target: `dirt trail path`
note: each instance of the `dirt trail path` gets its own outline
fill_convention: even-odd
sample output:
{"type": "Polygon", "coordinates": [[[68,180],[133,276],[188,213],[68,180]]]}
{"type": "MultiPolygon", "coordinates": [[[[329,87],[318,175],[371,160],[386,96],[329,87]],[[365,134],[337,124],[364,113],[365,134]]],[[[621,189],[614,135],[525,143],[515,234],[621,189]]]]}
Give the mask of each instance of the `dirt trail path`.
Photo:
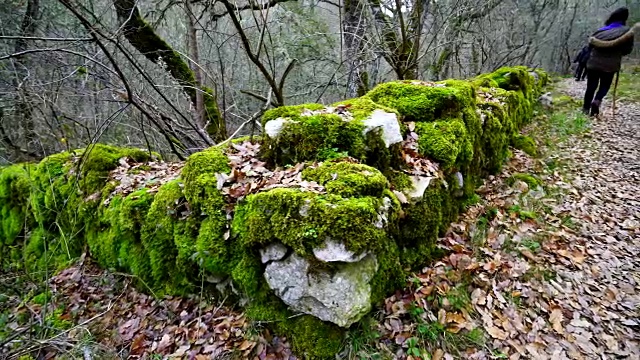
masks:
{"type": "MultiPolygon", "coordinates": [[[[557,298],[570,303],[575,315],[583,317],[586,322],[578,321],[574,330],[583,329],[580,340],[589,340],[583,350],[593,346],[592,351],[585,354],[589,358],[612,358],[616,355],[640,358],[640,241],[640,105],[633,103],[620,103],[615,117],[611,116],[611,103],[604,103],[605,110],[601,119],[593,121],[590,137],[563,145],[558,153],[570,160],[574,167],[571,183],[578,192],[566,198],[563,204],[579,222],[578,234],[585,239],[586,258],[581,268],[574,270],[560,267],[556,269],[564,282],[557,298]]],[[[585,83],[566,80],[560,85],[562,91],[578,99],[583,96],[585,83]]]]}

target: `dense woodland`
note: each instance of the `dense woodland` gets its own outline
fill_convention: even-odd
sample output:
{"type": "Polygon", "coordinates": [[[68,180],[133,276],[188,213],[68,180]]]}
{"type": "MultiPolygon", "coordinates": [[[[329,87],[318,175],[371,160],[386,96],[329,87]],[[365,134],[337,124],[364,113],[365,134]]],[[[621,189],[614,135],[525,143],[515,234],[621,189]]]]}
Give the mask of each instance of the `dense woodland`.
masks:
{"type": "Polygon", "coordinates": [[[250,1],[170,0],[135,2],[131,0],[3,0],[0,30],[0,163],[36,160],[49,154],[98,142],[153,149],[169,159],[183,159],[192,153],[240,134],[259,133],[259,115],[270,107],[309,102],[332,103],[340,99],[354,97],[382,82],[399,79],[435,80],[468,77],[513,64],[540,67],[555,73],[569,73],[574,53],[585,44],[588,35],[600,26],[610,10],[623,4],[630,8],[633,22],[638,20],[640,4],[632,0],[426,0],[421,2],[366,0],[286,0],[250,1]]]}

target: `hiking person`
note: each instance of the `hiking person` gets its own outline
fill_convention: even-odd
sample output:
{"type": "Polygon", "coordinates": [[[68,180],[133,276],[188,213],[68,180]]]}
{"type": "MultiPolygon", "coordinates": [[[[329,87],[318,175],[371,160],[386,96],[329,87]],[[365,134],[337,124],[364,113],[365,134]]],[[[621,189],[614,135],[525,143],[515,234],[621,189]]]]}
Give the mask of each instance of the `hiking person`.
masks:
{"type": "Polygon", "coordinates": [[[575,74],[576,81],[583,81],[587,75],[586,68],[587,62],[590,55],[591,49],[589,45],[585,45],[575,58],[573,62],[578,64],[576,69],[575,74]]]}
{"type": "Polygon", "coordinates": [[[590,40],[591,53],[587,63],[587,88],[585,92],[583,107],[583,112],[588,115],[595,116],[599,115],[601,102],[608,92],[613,81],[614,76],[621,68],[622,57],[630,54],[633,49],[633,32],[629,37],[630,28],[626,26],[629,15],[629,10],[625,7],[621,7],[610,14],[609,18],[605,21],[605,26],[596,31],[591,37],[597,40],[609,41],[616,40],[624,36],[624,41],[621,41],[614,46],[598,47],[596,42],[590,40]]]}

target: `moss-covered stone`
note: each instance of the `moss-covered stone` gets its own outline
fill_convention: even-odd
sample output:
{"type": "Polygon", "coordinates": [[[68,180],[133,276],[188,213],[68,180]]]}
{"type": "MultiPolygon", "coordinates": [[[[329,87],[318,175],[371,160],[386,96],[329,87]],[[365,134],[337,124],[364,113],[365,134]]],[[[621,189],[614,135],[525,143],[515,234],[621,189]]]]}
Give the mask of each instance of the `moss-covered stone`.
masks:
{"type": "MultiPolygon", "coordinates": [[[[308,104],[272,109],[264,115],[263,124],[280,118],[287,119],[279,134],[270,139],[268,132],[262,136],[263,159],[272,165],[324,161],[306,166],[301,179],[320,183],[326,192],[320,193],[289,188],[278,188],[259,192],[229,203],[220,188],[231,168],[224,152],[232,142],[191,155],[185,164],[180,178],[162,185],[157,192],[143,189],[126,195],[113,194],[118,181],[107,182],[109,172],[118,166],[122,157],[144,162],[152,158],[146,151],[101,145],[49,156],[37,164],[0,167],[0,250],[25,269],[60,268],[87,249],[100,265],[133,274],[144,289],[152,289],[155,294],[185,294],[200,288],[203,281],[216,283],[220,290],[230,280],[236,296],[242,298],[248,318],[268,323],[279,334],[288,336],[298,356],[321,359],[334,357],[343,345],[345,330],[309,315],[297,316],[270,289],[264,274],[270,263],[262,263],[261,250],[274,245],[286,248],[286,257],[293,254],[307,262],[314,273],[330,276],[342,269],[316,252],[331,240],[342,244],[348,256],[375,258],[377,269],[369,280],[371,302],[375,304],[404,283],[405,269],[421,266],[440,256],[436,241],[475,195],[474,190],[484,175],[497,172],[509,153],[508,144],[532,153],[536,142],[517,133],[532,118],[534,102],[547,74],[537,72],[537,82],[529,68],[503,68],[469,81],[446,81],[435,84],[416,81],[395,82],[378,86],[363,97],[335,103],[350,114],[328,113],[322,104],[308,104]],[[416,123],[414,131],[418,134],[418,154],[412,149],[402,149],[397,141],[389,148],[378,130],[365,129],[369,116],[378,109],[416,123]],[[402,156],[426,156],[441,165],[421,198],[409,193],[416,190],[402,156]],[[346,155],[361,161],[342,161],[346,155]]],[[[525,181],[530,187],[540,183],[526,174],[514,174],[510,181],[525,181]]],[[[410,123],[402,124],[399,137],[409,135],[410,123]]]]}
{"type": "Polygon", "coordinates": [[[420,154],[442,163],[444,167],[449,167],[455,164],[468,164],[471,160],[473,156],[473,146],[468,136],[466,128],[462,121],[455,119],[425,123],[420,123],[416,125],[416,132],[419,136],[418,142],[420,154]]]}
{"type": "Polygon", "coordinates": [[[318,104],[308,104],[296,106],[289,106],[271,110],[264,115],[263,122],[266,135],[262,140],[262,156],[272,165],[286,165],[309,161],[324,161],[347,157],[353,157],[367,164],[382,170],[389,169],[394,163],[398,163],[400,144],[385,144],[382,129],[368,129],[365,123],[375,110],[380,110],[397,115],[395,111],[374,103],[370,99],[362,98],[335,104],[345,106],[345,113],[332,112],[318,104]],[[271,125],[270,121],[279,122],[273,131],[268,129],[271,125]]]}
{"type": "Polygon", "coordinates": [[[367,250],[376,250],[383,242],[388,241],[385,229],[374,226],[379,220],[379,210],[383,205],[383,199],[372,197],[344,198],[336,195],[318,195],[293,189],[276,189],[248,196],[245,203],[238,206],[232,224],[233,231],[240,236],[240,241],[243,246],[265,245],[277,240],[292,248],[301,256],[311,256],[313,248],[320,246],[326,238],[338,239],[344,242],[348,250],[358,253],[367,250]]]}
{"type": "Polygon", "coordinates": [[[6,166],[0,170],[0,243],[0,250],[3,245],[10,246],[15,244],[18,237],[23,234],[24,230],[29,228],[33,220],[29,207],[29,200],[32,190],[32,186],[30,177],[31,165],[18,165],[6,166]]]}
{"type": "Polygon", "coordinates": [[[510,176],[507,180],[508,185],[512,185],[517,181],[521,181],[525,183],[529,186],[529,188],[533,189],[541,185],[542,184],[540,180],[534,176],[530,174],[522,173],[515,173],[510,176]]]}
{"type": "Polygon", "coordinates": [[[472,85],[461,81],[449,81],[437,84],[414,81],[398,81],[378,85],[365,96],[377,103],[394,109],[403,116],[405,121],[429,122],[446,117],[459,117],[464,108],[471,106],[475,103],[475,97],[472,85]]]}
{"type": "Polygon", "coordinates": [[[389,188],[389,184],[386,177],[376,169],[365,165],[349,163],[350,162],[326,162],[316,168],[308,168],[303,171],[303,179],[316,182],[324,186],[328,193],[338,195],[345,197],[371,196],[378,197],[382,196],[385,190],[389,188]]]}
{"type": "Polygon", "coordinates": [[[517,149],[521,150],[531,156],[536,157],[538,156],[537,145],[534,139],[528,136],[522,135],[516,135],[512,140],[512,146],[517,149]]]}
{"type": "Polygon", "coordinates": [[[333,107],[344,106],[346,110],[352,115],[355,120],[364,120],[370,116],[375,110],[382,110],[389,113],[393,113],[400,117],[400,114],[395,110],[389,107],[384,106],[375,102],[371,99],[367,97],[362,97],[341,101],[336,103],[332,105],[333,107]]]}
{"type": "MultiPolygon", "coordinates": [[[[336,114],[321,114],[306,116],[297,115],[286,117],[287,121],[276,138],[269,137],[263,138],[263,144],[262,148],[263,156],[273,164],[284,165],[308,161],[324,161],[333,154],[340,153],[359,159],[366,159],[367,150],[363,134],[364,126],[361,121],[346,121],[336,114]]],[[[283,111],[282,112],[289,115],[295,110],[283,111]]]]}

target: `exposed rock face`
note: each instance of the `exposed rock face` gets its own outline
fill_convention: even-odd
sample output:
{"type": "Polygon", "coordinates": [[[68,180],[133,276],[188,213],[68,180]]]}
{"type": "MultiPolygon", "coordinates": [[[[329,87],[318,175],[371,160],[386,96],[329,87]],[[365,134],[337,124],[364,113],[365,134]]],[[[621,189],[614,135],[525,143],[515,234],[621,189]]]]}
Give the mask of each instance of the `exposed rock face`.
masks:
{"type": "Polygon", "coordinates": [[[269,137],[273,138],[277,138],[282,130],[284,126],[288,121],[287,119],[282,118],[278,118],[273,120],[272,120],[265,123],[264,128],[265,132],[269,137]]]}
{"type": "Polygon", "coordinates": [[[365,128],[364,132],[365,134],[380,127],[382,130],[381,136],[387,148],[392,145],[404,141],[396,114],[377,109],[373,111],[370,117],[363,121],[365,128]]]}
{"type": "MultiPolygon", "coordinates": [[[[315,316],[322,320],[331,322],[345,328],[358,321],[371,310],[371,287],[369,283],[378,269],[376,257],[372,255],[367,255],[359,261],[347,263],[339,263],[333,264],[338,268],[331,274],[315,269],[311,269],[308,261],[295,253],[282,260],[269,263],[266,267],[264,275],[269,286],[293,311],[297,311],[315,316]]],[[[340,253],[335,251],[334,255],[340,253]]]]}
{"type": "Polygon", "coordinates": [[[411,176],[410,178],[413,184],[413,188],[408,195],[410,199],[415,200],[419,200],[423,197],[424,193],[428,187],[433,177],[417,176],[411,176]]]}
{"type": "Polygon", "coordinates": [[[329,238],[328,237],[322,247],[313,249],[314,256],[319,260],[325,262],[345,262],[350,263],[357,262],[363,259],[367,254],[365,253],[358,255],[352,252],[347,250],[344,244],[329,238]]]}
{"type": "Polygon", "coordinates": [[[267,246],[266,248],[260,249],[261,261],[263,264],[270,261],[274,261],[281,260],[286,255],[288,250],[286,246],[278,242],[279,243],[273,243],[267,246]]]}

